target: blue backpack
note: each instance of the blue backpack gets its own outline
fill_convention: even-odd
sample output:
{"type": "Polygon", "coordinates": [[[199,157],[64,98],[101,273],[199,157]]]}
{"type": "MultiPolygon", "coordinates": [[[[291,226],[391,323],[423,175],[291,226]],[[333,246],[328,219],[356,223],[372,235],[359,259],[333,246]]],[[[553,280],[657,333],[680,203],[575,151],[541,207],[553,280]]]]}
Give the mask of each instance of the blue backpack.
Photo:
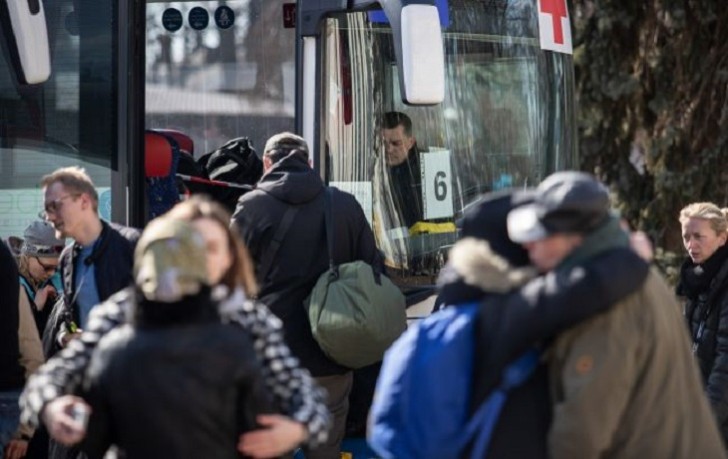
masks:
{"type": "Polygon", "coordinates": [[[392,346],[385,355],[371,408],[368,440],[372,448],[384,459],[438,459],[459,458],[469,443],[473,444],[471,457],[481,459],[485,456],[493,430],[509,390],[525,382],[538,365],[539,353],[534,349],[527,352],[504,370],[499,387],[491,393],[471,418],[468,413],[473,371],[475,333],[479,305],[467,304],[443,309],[409,328],[392,346]]]}

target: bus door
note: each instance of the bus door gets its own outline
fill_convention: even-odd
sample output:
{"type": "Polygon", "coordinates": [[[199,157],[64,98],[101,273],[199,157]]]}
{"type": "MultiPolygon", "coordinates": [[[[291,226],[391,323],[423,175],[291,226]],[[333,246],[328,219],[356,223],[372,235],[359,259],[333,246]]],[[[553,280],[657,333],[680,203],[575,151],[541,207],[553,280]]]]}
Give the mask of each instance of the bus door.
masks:
{"type": "Polygon", "coordinates": [[[286,13],[291,4],[282,0],[201,0],[177,2],[146,0],[146,36],[145,129],[150,130],[174,130],[188,136],[192,150],[187,152],[197,159],[236,138],[247,137],[260,155],[267,138],[274,134],[295,129],[295,22],[286,19],[286,13]]]}
{"type": "MultiPolygon", "coordinates": [[[[505,188],[532,186],[554,170],[576,167],[573,72],[571,50],[549,51],[539,35],[539,13],[536,1],[437,0],[445,60],[445,96],[442,104],[420,107],[403,104],[391,25],[381,12],[335,12],[324,17],[319,38],[324,45],[317,62],[321,90],[316,94],[319,110],[315,132],[320,155],[319,169],[329,183],[354,194],[362,205],[395,281],[408,293],[409,303],[417,303],[424,293],[431,293],[439,272],[446,261],[448,250],[457,238],[457,223],[465,208],[482,193],[505,188]],[[409,127],[392,138],[393,117],[407,119],[409,127]],[[408,150],[397,157],[395,141],[403,141],[408,150]]],[[[431,299],[421,312],[431,307],[431,299]]]]}

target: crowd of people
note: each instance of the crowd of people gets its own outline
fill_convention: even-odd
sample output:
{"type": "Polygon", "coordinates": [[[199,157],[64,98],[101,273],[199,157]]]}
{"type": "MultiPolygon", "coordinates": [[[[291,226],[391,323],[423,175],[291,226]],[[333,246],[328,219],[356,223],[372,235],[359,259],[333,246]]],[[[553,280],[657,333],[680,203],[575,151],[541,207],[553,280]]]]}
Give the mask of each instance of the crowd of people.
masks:
{"type": "MultiPolygon", "coordinates": [[[[325,183],[311,166],[308,145],[297,135],[283,132],[268,139],[263,152],[264,174],[255,188],[241,197],[233,216],[210,198],[194,195],[138,230],[100,219],[96,187],[82,168],[61,168],[41,179],[44,209],[20,237],[0,245],[0,284],[4,293],[0,311],[0,458],[181,457],[290,457],[299,448],[307,458],[337,459],[349,423],[363,425],[374,384],[357,382],[357,373],[331,359],[314,340],[304,304],[319,276],[330,268],[324,216],[325,183]]],[[[488,448],[488,458],[727,457],[728,421],[728,211],[706,201],[685,205],[678,217],[687,254],[675,292],[650,265],[651,247],[640,233],[629,233],[611,208],[608,189],[588,173],[558,171],[533,189],[490,192],[467,208],[459,224],[459,237],[439,278],[438,310],[477,302],[479,315],[468,404],[473,412],[499,384],[504,368],[528,349],[537,349],[541,357],[534,373],[509,395],[488,448]]],[[[385,265],[363,211],[352,195],[334,189],[334,262],[364,261],[382,271],[385,265]]],[[[411,126],[394,116],[383,131],[389,167],[402,167],[417,158],[411,126]]],[[[456,455],[469,458],[470,446],[456,455]]]]}

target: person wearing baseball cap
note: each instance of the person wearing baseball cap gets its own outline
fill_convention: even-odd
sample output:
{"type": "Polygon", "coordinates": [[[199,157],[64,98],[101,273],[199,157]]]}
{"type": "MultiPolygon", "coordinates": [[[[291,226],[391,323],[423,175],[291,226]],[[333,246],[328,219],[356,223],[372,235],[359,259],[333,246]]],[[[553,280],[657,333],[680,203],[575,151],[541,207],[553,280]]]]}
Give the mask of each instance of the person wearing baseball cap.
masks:
{"type": "MultiPolygon", "coordinates": [[[[689,349],[687,332],[680,308],[671,290],[656,271],[652,270],[643,284],[635,293],[617,302],[605,312],[559,335],[549,349],[549,382],[553,406],[553,416],[548,439],[549,457],[592,457],[615,458],[660,457],[726,457],[726,452],[705,394],[696,363],[689,349]]],[[[532,263],[541,271],[562,270],[608,254],[630,244],[629,235],[621,228],[619,218],[610,211],[608,190],[592,176],[581,172],[567,171],[551,174],[535,189],[524,191],[533,197],[533,202],[509,211],[507,224],[509,237],[527,250],[532,263]]],[[[584,302],[570,302],[569,307],[580,308],[584,302]]]]}
{"type": "MultiPolygon", "coordinates": [[[[506,365],[531,346],[540,352],[554,336],[603,312],[641,287],[649,272],[648,265],[628,247],[610,252],[608,256],[596,258],[564,270],[550,272],[540,276],[530,265],[527,251],[508,237],[507,214],[534,202],[532,194],[511,190],[504,190],[486,194],[466,209],[460,223],[460,238],[449,253],[448,264],[441,272],[438,282],[440,293],[437,300],[445,306],[457,307],[479,302],[469,403],[471,413],[475,411],[499,384],[506,365]],[[580,308],[571,307],[573,303],[583,304],[580,308]]],[[[504,458],[525,457],[534,459],[550,457],[546,441],[552,415],[548,386],[548,366],[545,359],[524,383],[508,394],[508,401],[499,417],[496,432],[488,447],[488,458],[504,458]]]]}
{"type": "Polygon", "coordinates": [[[135,251],[134,268],[135,286],[112,297],[113,302],[130,295],[134,304],[129,322],[105,335],[94,350],[84,383],[86,400],[91,408],[87,434],[81,448],[92,457],[102,457],[113,441],[123,457],[236,457],[239,434],[256,428],[256,415],[275,412],[269,394],[265,391],[262,374],[249,333],[221,321],[217,291],[211,288],[207,269],[205,240],[190,223],[171,218],[160,217],[150,222],[142,234],[135,251]]]}
{"type": "Polygon", "coordinates": [[[53,305],[58,295],[63,290],[62,283],[58,270],[59,258],[65,246],[65,241],[56,237],[55,230],[50,224],[40,220],[32,222],[24,231],[23,237],[19,245],[18,263],[20,278],[20,282],[24,292],[21,301],[27,300],[33,312],[38,333],[42,336],[44,330],[53,305]]]}
{"type": "MultiPolygon", "coordinates": [[[[554,173],[543,181],[536,189],[524,191],[520,194],[530,197],[531,202],[515,209],[509,213],[507,223],[509,236],[513,242],[524,244],[528,248],[532,261],[539,269],[549,270],[555,267],[567,253],[581,242],[584,235],[593,231],[611,219],[609,191],[589,174],[573,171],[554,173]],[[542,245],[531,245],[532,242],[548,240],[548,247],[542,245]],[[550,237],[557,234],[562,236],[555,239],[550,237]]],[[[616,237],[626,242],[628,237],[626,233],[614,233],[616,237]]]]}

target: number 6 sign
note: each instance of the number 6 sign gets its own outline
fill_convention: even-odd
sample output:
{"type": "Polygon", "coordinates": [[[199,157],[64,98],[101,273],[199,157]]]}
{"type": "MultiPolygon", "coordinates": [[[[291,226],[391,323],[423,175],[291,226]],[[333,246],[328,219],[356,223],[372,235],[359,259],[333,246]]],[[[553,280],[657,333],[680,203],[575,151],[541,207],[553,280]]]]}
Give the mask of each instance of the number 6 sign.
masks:
{"type": "Polygon", "coordinates": [[[454,213],[452,198],[452,178],[450,158],[450,151],[444,150],[439,151],[420,153],[420,157],[424,214],[426,220],[452,217],[454,213]]]}

